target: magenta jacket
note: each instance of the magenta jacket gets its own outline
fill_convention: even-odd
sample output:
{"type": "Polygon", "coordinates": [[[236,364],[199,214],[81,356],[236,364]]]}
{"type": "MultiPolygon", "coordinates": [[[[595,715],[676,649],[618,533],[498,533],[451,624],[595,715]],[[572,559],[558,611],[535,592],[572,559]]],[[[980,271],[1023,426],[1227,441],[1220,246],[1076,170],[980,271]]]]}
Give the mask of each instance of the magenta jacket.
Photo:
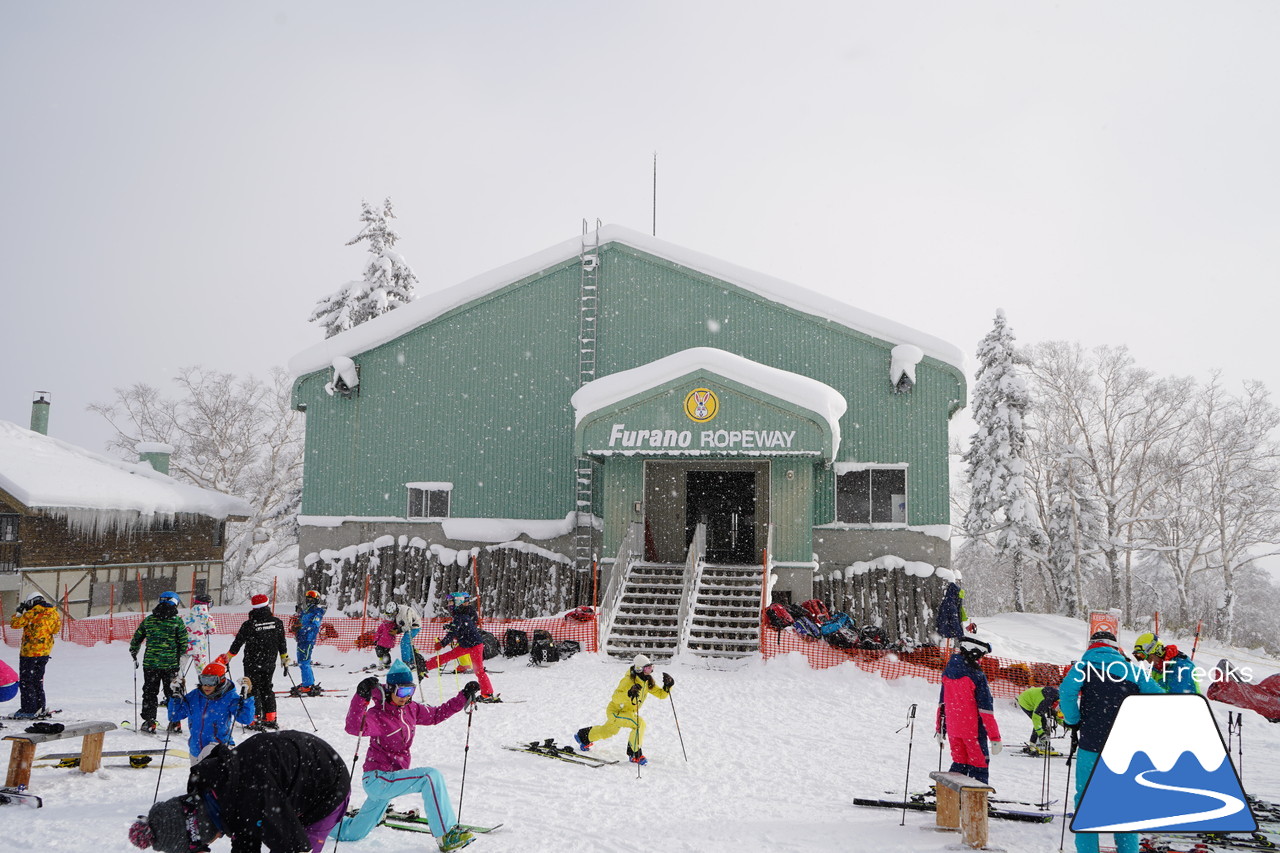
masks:
{"type": "Polygon", "coordinates": [[[373,694],[371,707],[358,695],[352,696],[345,723],[345,731],[352,735],[369,737],[369,745],[362,771],[396,771],[408,768],[411,762],[411,752],[416,726],[437,725],[462,710],[466,703],[465,693],[461,692],[437,708],[413,701],[399,707],[387,700],[384,689],[378,689],[373,694]]]}
{"type": "Polygon", "coordinates": [[[396,624],[394,620],[383,620],[378,626],[375,632],[374,641],[377,646],[390,649],[396,646],[398,642],[392,629],[396,624]]]}

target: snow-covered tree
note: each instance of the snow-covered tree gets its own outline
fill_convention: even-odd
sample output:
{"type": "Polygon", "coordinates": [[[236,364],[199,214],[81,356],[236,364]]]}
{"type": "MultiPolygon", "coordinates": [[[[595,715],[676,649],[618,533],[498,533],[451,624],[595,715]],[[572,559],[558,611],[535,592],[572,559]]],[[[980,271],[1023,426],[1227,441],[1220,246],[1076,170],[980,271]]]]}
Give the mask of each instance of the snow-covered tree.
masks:
{"type": "Polygon", "coordinates": [[[137,458],[133,448],[140,440],[173,445],[169,474],[176,479],[241,497],[253,505],[254,515],[245,522],[228,523],[223,583],[231,600],[247,600],[252,593],[269,590],[274,577],[297,572],[297,517],[301,495],[303,419],[290,405],[291,379],[285,371],[276,367],[265,382],[253,377],[238,378],[199,367],[187,367],[175,379],[182,393],[172,399],[144,383],[116,390],[116,400],[88,407],[106,418],[117,434],[108,445],[127,458],[137,458]]]}
{"type": "Polygon", "coordinates": [[[1026,383],[1018,370],[1014,336],[1007,324],[1004,311],[998,309],[992,330],[980,342],[977,353],[979,363],[973,397],[973,412],[976,428],[964,457],[971,495],[963,526],[970,537],[990,537],[997,552],[1011,562],[1012,603],[1015,610],[1022,613],[1026,608],[1024,571],[1035,557],[1039,528],[1028,490],[1024,457],[1026,446],[1025,420],[1030,400],[1026,383]]]}
{"type": "Polygon", "coordinates": [[[386,198],[380,210],[362,201],[362,230],[345,245],[366,242],[369,254],[362,279],[350,282],[317,302],[309,318],[323,327],[328,338],[414,300],[417,278],[402,256],[393,249],[399,237],[387,222],[394,217],[391,199],[386,198]]]}

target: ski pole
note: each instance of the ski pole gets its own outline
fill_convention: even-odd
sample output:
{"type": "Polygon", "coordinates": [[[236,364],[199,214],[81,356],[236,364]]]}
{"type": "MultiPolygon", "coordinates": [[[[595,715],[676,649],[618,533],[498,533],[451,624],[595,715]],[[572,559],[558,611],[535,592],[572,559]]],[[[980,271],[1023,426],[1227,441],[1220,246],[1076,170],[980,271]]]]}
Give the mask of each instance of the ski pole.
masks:
{"type": "Polygon", "coordinates": [[[683,741],[682,734],[674,705],[674,699],[668,694],[668,701],[670,702],[677,731],[680,741],[685,762],[688,762],[687,754],[683,741]]]}
{"type": "Polygon", "coordinates": [[[1067,824],[1067,810],[1070,792],[1072,762],[1078,746],[1078,728],[1072,728],[1071,735],[1071,743],[1066,761],[1066,779],[1063,802],[1062,829],[1061,828],[1059,853],[1063,851],[1065,843],[1065,835],[1067,824]]]}
{"type": "Polygon", "coordinates": [[[155,792],[153,794],[153,806],[158,798],[158,793],[168,751],[169,743],[172,733],[172,727],[171,725],[166,728],[166,735],[163,747],[164,751],[161,757],[155,792]]]}
{"type": "Polygon", "coordinates": [[[1238,771],[1241,783],[1243,786],[1243,761],[1242,712],[1237,712],[1236,717],[1236,742],[1238,758],[1238,771]]]}
{"type": "Polygon", "coordinates": [[[1202,619],[1198,621],[1190,656],[1190,660],[1194,663],[1194,660],[1200,637],[1203,620],[1202,619]]]}
{"type": "Polygon", "coordinates": [[[908,801],[909,791],[909,781],[914,733],[914,724],[917,708],[917,703],[912,703],[909,708],[908,715],[908,723],[894,733],[901,733],[902,728],[910,728],[909,734],[908,753],[906,768],[906,776],[904,780],[904,791],[903,802],[904,804],[900,826],[905,825],[906,805],[908,801]]]}
{"type": "Polygon", "coordinates": [[[467,728],[467,732],[464,747],[464,760],[459,797],[459,801],[456,813],[457,821],[461,821],[463,798],[465,794],[465,786],[467,763],[469,752],[469,743],[475,702],[469,702],[467,712],[468,719],[467,728]]]}
{"type": "MultiPolygon", "coordinates": [[[[349,774],[349,791],[353,784],[354,772],[358,759],[360,744],[363,734],[365,724],[366,716],[362,714],[361,723],[349,774]]],[[[337,827],[338,831],[335,835],[334,853],[336,853],[340,840],[340,834],[343,821],[347,819],[347,815],[343,815],[339,820],[337,827]]],[[[367,702],[365,711],[367,712],[367,702]]]]}
{"type": "Polygon", "coordinates": [[[133,698],[133,707],[134,715],[133,724],[135,731],[138,727],[138,691],[137,676],[139,664],[135,655],[134,660],[135,666],[133,678],[134,689],[133,698]]]}
{"type": "MultiPolygon", "coordinates": [[[[307,716],[309,721],[313,727],[314,731],[319,732],[318,728],[315,724],[306,706],[305,702],[299,690],[297,695],[307,716]]],[[[290,682],[294,687],[298,686],[287,666],[283,667],[290,682]]],[[[264,710],[264,720],[265,718],[265,708],[264,710]]]]}

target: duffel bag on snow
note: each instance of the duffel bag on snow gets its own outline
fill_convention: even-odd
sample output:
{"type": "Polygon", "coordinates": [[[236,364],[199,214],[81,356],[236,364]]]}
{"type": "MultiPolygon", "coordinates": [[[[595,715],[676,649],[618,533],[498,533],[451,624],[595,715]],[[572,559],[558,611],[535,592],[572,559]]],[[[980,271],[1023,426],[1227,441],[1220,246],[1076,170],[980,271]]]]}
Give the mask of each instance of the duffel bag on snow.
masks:
{"type": "Polygon", "coordinates": [[[817,624],[821,626],[830,619],[830,614],[825,603],[818,599],[814,598],[805,601],[800,605],[806,610],[809,617],[817,624]]]}
{"type": "Polygon", "coordinates": [[[794,618],[783,603],[773,603],[766,609],[765,613],[766,619],[770,627],[780,632],[783,628],[790,627],[794,622],[794,618]]]}
{"type": "Polygon", "coordinates": [[[502,648],[497,638],[491,632],[481,630],[481,634],[483,645],[483,659],[488,660],[502,654],[502,648]]]}
{"type": "Polygon", "coordinates": [[[530,647],[531,663],[539,664],[559,661],[559,652],[550,633],[542,628],[534,631],[530,647]]]}

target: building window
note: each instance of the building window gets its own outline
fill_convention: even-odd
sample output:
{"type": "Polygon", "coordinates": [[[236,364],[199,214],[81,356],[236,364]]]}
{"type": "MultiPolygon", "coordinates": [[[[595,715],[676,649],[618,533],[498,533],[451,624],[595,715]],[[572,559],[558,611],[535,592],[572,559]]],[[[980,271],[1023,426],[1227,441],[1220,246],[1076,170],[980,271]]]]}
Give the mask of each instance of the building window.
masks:
{"type": "Polygon", "coordinates": [[[0,571],[13,572],[17,570],[19,563],[19,524],[20,516],[15,514],[0,514],[0,571]]]}
{"type": "Polygon", "coordinates": [[[876,523],[905,524],[907,519],[906,468],[865,468],[837,472],[836,522],[859,524],[876,523]]]}
{"type": "Polygon", "coordinates": [[[407,518],[448,518],[450,510],[450,497],[453,484],[441,482],[428,482],[426,483],[407,483],[408,495],[407,518]]]}

